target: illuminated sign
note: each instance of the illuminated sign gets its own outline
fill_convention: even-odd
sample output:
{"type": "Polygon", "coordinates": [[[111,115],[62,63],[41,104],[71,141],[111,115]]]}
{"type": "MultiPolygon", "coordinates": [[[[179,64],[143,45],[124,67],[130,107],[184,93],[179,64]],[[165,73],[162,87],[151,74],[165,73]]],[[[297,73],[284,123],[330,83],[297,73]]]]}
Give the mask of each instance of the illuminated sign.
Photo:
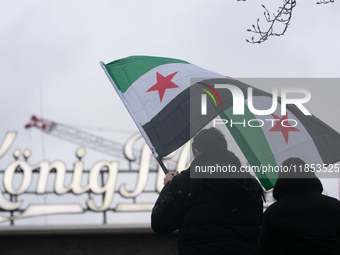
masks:
{"type": "MultiPolygon", "coordinates": [[[[77,149],[76,154],[78,161],[74,163],[73,170],[67,170],[64,162],[59,160],[52,162],[44,160],[35,165],[30,165],[27,160],[30,156],[30,150],[26,150],[22,153],[25,160],[20,160],[21,150],[14,150],[13,155],[15,160],[7,166],[5,170],[0,170],[0,176],[2,176],[4,192],[1,186],[0,193],[0,207],[2,211],[11,212],[10,216],[2,215],[0,210],[0,223],[24,218],[54,214],[67,214],[82,213],[86,210],[90,210],[96,212],[104,212],[112,209],[116,212],[130,212],[147,211],[152,209],[154,203],[118,203],[115,208],[111,208],[115,193],[118,192],[123,198],[135,198],[144,192],[149,177],[149,173],[153,171],[157,173],[154,193],[160,192],[163,186],[164,173],[160,167],[154,170],[150,169],[151,164],[152,154],[148,146],[145,144],[142,149],[139,160],[139,166],[137,171],[127,170],[120,170],[119,161],[100,161],[94,164],[90,170],[85,170],[82,159],[86,153],[85,149],[81,147],[77,149]],[[81,203],[45,204],[29,204],[26,208],[22,209],[25,201],[17,201],[18,196],[29,193],[29,189],[33,184],[35,189],[34,193],[39,196],[47,193],[49,175],[54,175],[54,182],[53,193],[63,196],[67,193],[78,195],[89,193],[89,197],[86,202],[87,208],[83,208],[81,203]],[[138,176],[134,190],[128,190],[124,183],[117,189],[117,179],[123,172],[138,176]],[[98,204],[90,195],[93,194],[102,194],[102,201],[98,204]],[[88,180],[86,185],[82,182],[84,174],[88,175],[88,180]],[[71,174],[71,180],[67,185],[66,176],[71,174]],[[21,214],[15,214],[12,212],[19,212],[21,214]]],[[[124,147],[124,156],[131,162],[136,161],[136,157],[133,152],[134,145],[141,138],[141,134],[136,134],[129,139],[124,147]]],[[[188,142],[181,150],[176,165],[176,170],[180,171],[188,167],[188,160],[190,151],[188,142]]],[[[7,132],[5,137],[0,146],[0,159],[11,148],[16,136],[16,132],[7,132]]],[[[176,153],[175,151],[164,160],[173,158],[176,153]]]]}

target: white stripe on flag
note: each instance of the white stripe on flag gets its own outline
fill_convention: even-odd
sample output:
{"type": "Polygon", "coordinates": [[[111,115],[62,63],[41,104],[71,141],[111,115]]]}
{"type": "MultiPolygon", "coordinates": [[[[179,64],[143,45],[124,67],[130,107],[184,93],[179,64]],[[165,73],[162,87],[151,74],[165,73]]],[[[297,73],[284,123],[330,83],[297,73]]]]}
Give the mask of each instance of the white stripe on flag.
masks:
{"type": "Polygon", "coordinates": [[[143,125],[148,122],[162,110],[169,102],[186,89],[188,89],[190,84],[190,78],[200,78],[204,79],[215,78],[225,78],[225,76],[204,69],[191,64],[175,63],[177,64],[168,64],[156,67],[142,76],[131,85],[124,94],[124,97],[137,117],[141,125],[143,125]],[[157,83],[156,72],[160,73],[161,75],[166,76],[178,72],[171,81],[176,84],[180,88],[166,89],[162,102],[161,103],[158,91],[145,92],[157,83]]]}

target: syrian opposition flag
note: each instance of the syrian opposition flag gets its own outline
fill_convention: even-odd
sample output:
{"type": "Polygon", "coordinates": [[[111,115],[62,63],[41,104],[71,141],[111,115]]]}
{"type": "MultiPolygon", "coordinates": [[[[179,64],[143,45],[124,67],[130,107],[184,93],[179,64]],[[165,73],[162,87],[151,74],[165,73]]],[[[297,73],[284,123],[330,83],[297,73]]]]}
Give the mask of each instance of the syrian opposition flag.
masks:
{"type": "MultiPolygon", "coordinates": [[[[220,123],[227,126],[251,166],[256,166],[263,170],[267,166],[277,167],[286,159],[293,157],[301,158],[308,164],[330,164],[340,160],[340,134],[322,122],[314,116],[306,116],[294,105],[287,105],[287,115],[281,116],[279,103],[273,114],[263,116],[255,115],[248,109],[247,88],[252,86],[230,78],[204,69],[184,61],[168,58],[141,56],[133,56],[105,64],[101,64],[114,87],[136,124],[156,158],[160,158],[169,154],[184,144],[207,124],[218,115],[225,121],[220,123]],[[215,84],[227,84],[234,85],[242,91],[244,96],[244,115],[233,115],[233,95],[229,89],[215,89],[215,84]],[[218,100],[206,100],[205,114],[202,114],[202,96],[205,93],[211,94],[211,99],[218,97],[218,100]]],[[[259,109],[267,109],[271,107],[272,97],[269,93],[253,88],[253,104],[259,109]]],[[[255,172],[262,184],[267,189],[272,188],[277,178],[277,172],[269,171],[255,172]]]]}
{"type": "Polygon", "coordinates": [[[165,156],[177,149],[190,139],[190,90],[190,78],[224,78],[225,76],[209,71],[184,61],[175,59],[167,58],[143,56],[133,56],[102,65],[115,89],[131,115],[144,138],[154,154],[156,158],[165,156]]]}

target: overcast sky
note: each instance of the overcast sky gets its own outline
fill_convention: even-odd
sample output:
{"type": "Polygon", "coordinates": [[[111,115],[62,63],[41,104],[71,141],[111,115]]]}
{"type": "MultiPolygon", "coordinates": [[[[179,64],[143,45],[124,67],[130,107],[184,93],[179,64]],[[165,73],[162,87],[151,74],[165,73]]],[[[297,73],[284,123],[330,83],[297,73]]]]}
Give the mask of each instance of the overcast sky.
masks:
{"type": "MultiPolygon", "coordinates": [[[[36,129],[25,130],[24,126],[33,115],[64,124],[122,143],[137,130],[131,118],[120,101],[100,66],[99,61],[107,62],[133,55],[145,55],[169,57],[182,59],[212,71],[233,77],[284,78],[339,78],[340,62],[339,35],[340,15],[340,1],[325,5],[316,5],[316,0],[298,0],[288,30],[284,36],[274,37],[259,45],[246,44],[245,39],[250,39],[252,34],[246,31],[260,17],[260,24],[266,27],[261,4],[265,4],[273,14],[283,4],[281,0],[242,1],[230,0],[194,0],[176,1],[156,0],[68,1],[64,0],[28,1],[0,0],[0,81],[1,91],[0,95],[1,109],[0,140],[9,131],[18,131],[15,143],[8,153],[0,160],[0,169],[4,169],[14,159],[11,155],[15,148],[32,150],[30,162],[35,163],[45,159],[53,161],[59,159],[64,160],[70,169],[76,159],[75,152],[79,146],[45,135],[36,129]]],[[[330,115],[318,116],[339,132],[340,126],[338,119],[339,104],[338,97],[340,88],[332,87],[329,91],[325,88],[310,88],[313,96],[318,94],[318,101],[311,107],[316,110],[321,106],[332,110],[330,115]]],[[[89,150],[84,160],[88,169],[95,161],[104,159],[111,160],[110,156],[89,150]]],[[[338,197],[338,182],[333,182],[331,187],[324,187],[334,196],[338,197]]]]}

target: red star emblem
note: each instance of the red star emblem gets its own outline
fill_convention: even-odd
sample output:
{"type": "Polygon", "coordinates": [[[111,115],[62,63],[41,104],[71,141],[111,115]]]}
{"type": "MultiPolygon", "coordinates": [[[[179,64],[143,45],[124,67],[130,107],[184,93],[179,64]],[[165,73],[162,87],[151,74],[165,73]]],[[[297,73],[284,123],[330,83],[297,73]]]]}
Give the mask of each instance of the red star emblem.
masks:
{"type": "Polygon", "coordinates": [[[296,128],[292,126],[291,127],[288,123],[284,125],[286,126],[281,125],[281,123],[282,121],[287,119],[287,114],[283,116],[280,118],[274,114],[270,114],[272,115],[274,119],[278,119],[280,120],[276,120],[276,124],[268,131],[271,132],[278,131],[282,132],[282,134],[287,144],[288,144],[288,133],[292,131],[301,131],[296,128]]]}
{"type": "Polygon", "coordinates": [[[160,99],[160,102],[162,102],[163,97],[166,90],[166,89],[170,89],[180,87],[171,81],[172,79],[178,72],[173,73],[165,77],[159,73],[157,72],[156,71],[157,79],[157,83],[147,90],[146,92],[154,91],[158,91],[160,99]]]}

